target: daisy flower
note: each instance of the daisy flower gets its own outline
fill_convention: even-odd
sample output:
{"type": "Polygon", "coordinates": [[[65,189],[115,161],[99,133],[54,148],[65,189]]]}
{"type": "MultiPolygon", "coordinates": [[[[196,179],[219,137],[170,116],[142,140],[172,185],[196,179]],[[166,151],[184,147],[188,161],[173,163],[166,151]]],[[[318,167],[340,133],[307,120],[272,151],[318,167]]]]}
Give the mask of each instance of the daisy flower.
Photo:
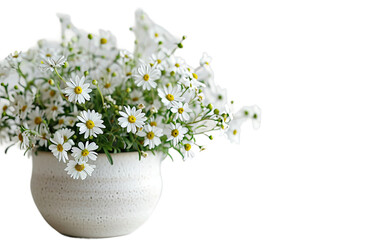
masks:
{"type": "Polygon", "coordinates": [[[86,179],[87,175],[91,176],[91,175],[96,167],[95,165],[91,165],[81,160],[75,160],[77,161],[71,160],[67,163],[67,168],[66,166],[65,171],[67,171],[67,174],[71,176],[73,179],[77,179],[81,178],[82,180],[86,179]]]}
{"type": "Polygon", "coordinates": [[[105,127],[103,124],[102,115],[98,113],[93,110],[92,111],[88,110],[89,111],[82,111],[78,117],[77,117],[81,122],[77,123],[76,126],[80,128],[79,130],[81,134],[85,133],[85,138],[87,138],[91,136],[97,137],[97,134],[101,134],[104,132],[100,129],[105,127]]]}
{"type": "Polygon", "coordinates": [[[161,143],[160,138],[162,135],[163,137],[163,130],[160,128],[153,126],[149,125],[145,125],[144,128],[144,130],[140,131],[139,131],[137,135],[141,137],[145,137],[144,144],[144,146],[149,146],[149,149],[151,149],[157,146],[161,143]]]}
{"type": "Polygon", "coordinates": [[[64,113],[63,102],[58,101],[54,101],[46,105],[47,109],[44,111],[46,111],[46,115],[48,119],[51,119],[56,120],[56,119],[59,113],[60,114],[64,113]]]}
{"type": "Polygon", "coordinates": [[[204,52],[201,59],[200,60],[200,64],[201,66],[205,65],[209,65],[212,61],[212,57],[211,57],[206,53],[204,52]]]}
{"type": "Polygon", "coordinates": [[[116,46],[116,39],[114,35],[109,31],[106,31],[101,29],[100,31],[99,29],[99,42],[100,46],[108,49],[113,48],[116,46]]]}
{"type": "Polygon", "coordinates": [[[93,142],[89,144],[89,142],[88,140],[85,144],[85,145],[81,142],[78,143],[78,147],[73,147],[72,152],[72,156],[77,160],[82,160],[86,162],[90,159],[91,160],[95,161],[97,158],[98,153],[97,153],[93,150],[97,150],[98,149],[98,145],[97,144],[93,142]]]}
{"type": "Polygon", "coordinates": [[[184,160],[191,159],[189,158],[194,158],[195,154],[192,150],[194,146],[194,143],[190,141],[183,141],[183,146],[181,147],[181,151],[184,157],[184,160]]]}
{"type": "Polygon", "coordinates": [[[226,108],[228,100],[227,97],[227,89],[224,89],[219,86],[216,86],[215,89],[206,88],[205,90],[206,94],[205,93],[206,99],[206,100],[213,104],[215,108],[220,109],[218,110],[222,111],[226,108]]]}
{"type": "Polygon", "coordinates": [[[75,77],[74,81],[71,77],[70,82],[65,83],[67,84],[67,88],[66,88],[62,91],[67,94],[68,98],[69,101],[75,103],[77,102],[81,104],[85,103],[85,99],[87,102],[90,98],[89,94],[92,90],[88,87],[90,87],[90,83],[85,83],[85,77],[83,77],[75,76],[75,77]]]}
{"type": "Polygon", "coordinates": [[[157,127],[162,125],[162,123],[163,117],[159,115],[155,117],[156,118],[152,117],[150,118],[148,122],[150,126],[154,126],[157,127]]]}
{"type": "Polygon", "coordinates": [[[142,91],[134,90],[130,93],[129,98],[131,99],[131,103],[133,104],[137,104],[136,105],[140,103],[143,99],[143,95],[142,91]]]}
{"type": "Polygon", "coordinates": [[[48,47],[44,47],[42,48],[41,48],[38,52],[41,58],[51,58],[58,55],[59,50],[58,48],[48,47]]]}
{"type": "Polygon", "coordinates": [[[39,133],[41,137],[39,137],[39,146],[43,147],[47,147],[48,145],[48,141],[50,137],[49,136],[49,132],[46,126],[47,125],[42,125],[40,129],[40,132],[39,133]]]}
{"type": "Polygon", "coordinates": [[[53,139],[51,138],[50,140],[52,144],[49,146],[49,150],[51,150],[54,156],[60,161],[62,160],[65,163],[67,159],[68,161],[68,157],[67,150],[68,152],[71,148],[71,146],[69,143],[65,143],[64,140],[63,136],[58,132],[56,132],[53,139]]]}
{"type": "Polygon", "coordinates": [[[246,106],[242,108],[241,109],[238,113],[235,114],[234,119],[250,119],[252,123],[254,129],[258,129],[260,127],[261,119],[261,110],[258,106],[254,105],[250,106],[246,106]]]}
{"type": "Polygon", "coordinates": [[[184,103],[179,102],[177,105],[171,108],[171,112],[175,113],[174,121],[175,120],[179,119],[178,118],[182,121],[188,121],[190,118],[189,112],[191,112],[193,111],[189,108],[188,103],[182,104],[184,103]]]}
{"type": "Polygon", "coordinates": [[[20,51],[21,52],[16,51],[13,53],[9,54],[6,58],[7,61],[11,67],[16,67],[16,65],[20,63],[22,61],[24,54],[20,51]]]}
{"type": "Polygon", "coordinates": [[[30,110],[32,107],[33,99],[28,94],[26,97],[19,95],[16,95],[11,103],[12,108],[13,106],[14,114],[19,117],[21,118],[19,119],[25,119],[28,114],[29,114],[30,110]]]}
{"type": "Polygon", "coordinates": [[[126,50],[121,50],[119,54],[120,56],[120,60],[121,58],[122,63],[126,64],[128,62],[132,61],[134,57],[133,54],[126,50]]]}
{"type": "Polygon", "coordinates": [[[240,142],[241,126],[244,121],[243,119],[233,119],[230,123],[230,125],[228,129],[225,133],[230,141],[233,143],[235,143],[239,144],[240,142]]]}
{"type": "Polygon", "coordinates": [[[147,119],[141,109],[136,110],[135,106],[132,109],[129,105],[128,107],[124,107],[125,111],[126,112],[120,111],[119,112],[122,117],[118,118],[119,125],[123,128],[127,128],[127,132],[137,133],[137,128],[139,128],[143,127],[144,123],[147,119]]]}
{"type": "Polygon", "coordinates": [[[184,97],[182,97],[181,87],[178,85],[175,87],[173,88],[170,84],[170,86],[163,89],[158,89],[158,94],[164,104],[168,109],[172,107],[176,107],[177,105],[180,101],[184,101],[184,97]]]}
{"type": "Polygon", "coordinates": [[[162,71],[165,70],[164,61],[163,61],[166,57],[165,53],[162,51],[156,54],[152,54],[150,58],[149,57],[149,62],[151,66],[155,67],[157,69],[162,71]]]}
{"type": "Polygon", "coordinates": [[[201,87],[205,87],[205,84],[204,84],[197,79],[199,78],[197,74],[188,69],[186,69],[183,73],[182,78],[179,80],[187,87],[188,87],[192,89],[196,89],[201,87]]]}
{"type": "Polygon", "coordinates": [[[133,75],[133,79],[135,80],[135,84],[139,87],[141,87],[142,85],[143,90],[149,90],[157,87],[157,83],[155,82],[154,81],[160,78],[161,74],[161,72],[157,69],[153,68],[148,64],[146,65],[142,65],[136,70],[136,74],[133,75]]]}
{"type": "Polygon", "coordinates": [[[174,72],[178,74],[182,74],[182,73],[186,67],[186,65],[184,59],[180,58],[181,57],[176,57],[172,55],[168,60],[169,70],[169,72],[174,72]]]}
{"type": "Polygon", "coordinates": [[[61,56],[56,58],[50,57],[46,57],[43,61],[42,59],[40,68],[42,71],[46,71],[49,70],[53,72],[55,68],[58,68],[65,64],[66,60],[67,60],[65,56],[61,56]]]}
{"type": "Polygon", "coordinates": [[[29,123],[31,127],[31,129],[37,129],[43,122],[44,115],[43,111],[38,108],[40,107],[36,107],[36,109],[30,113],[28,117],[30,118],[29,123]]]}
{"type": "Polygon", "coordinates": [[[173,146],[177,146],[180,141],[184,138],[184,136],[188,131],[188,129],[184,127],[182,127],[180,123],[176,123],[176,124],[171,123],[169,128],[167,130],[167,141],[172,141],[173,146]]]}
{"type": "Polygon", "coordinates": [[[75,134],[75,132],[67,128],[63,128],[65,129],[61,129],[58,131],[56,132],[59,132],[64,139],[64,143],[68,143],[72,146],[74,145],[74,141],[70,138],[75,134]]]}
{"type": "Polygon", "coordinates": [[[14,141],[19,143],[20,149],[26,149],[30,147],[31,145],[31,140],[29,135],[25,130],[22,134],[20,130],[17,131],[17,136],[13,139],[14,141]]]}

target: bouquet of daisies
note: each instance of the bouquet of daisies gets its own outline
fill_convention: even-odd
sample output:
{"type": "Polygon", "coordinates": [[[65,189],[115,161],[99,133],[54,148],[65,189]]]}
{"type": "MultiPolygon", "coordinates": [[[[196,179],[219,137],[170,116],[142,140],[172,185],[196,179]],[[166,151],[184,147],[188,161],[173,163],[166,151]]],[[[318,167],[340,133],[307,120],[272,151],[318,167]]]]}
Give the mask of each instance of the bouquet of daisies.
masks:
{"type": "Polygon", "coordinates": [[[255,106],[244,107],[237,113],[231,113],[231,102],[227,101],[226,90],[216,85],[213,80],[213,73],[210,67],[211,59],[207,54],[203,54],[198,67],[194,68],[175,55],[177,49],[182,48],[185,37],[177,38],[155,23],[143,12],[139,10],[136,13],[136,26],[132,29],[136,37],[134,53],[117,48],[116,39],[110,32],[101,30],[98,35],[82,31],[73,25],[69,16],[60,15],[62,41],[58,42],[39,40],[38,46],[25,52],[13,52],[0,65],[0,96],[2,113],[0,119],[0,142],[11,142],[11,146],[17,145],[26,152],[50,151],[58,160],[68,164],[66,170],[74,179],[79,177],[70,170],[87,171],[81,178],[91,174],[95,166],[88,163],[95,161],[99,153],[105,153],[109,161],[113,165],[112,153],[127,152],[138,152],[140,157],[145,157],[148,151],[161,152],[172,157],[169,150],[174,149],[185,159],[194,157],[194,149],[205,149],[197,143],[196,136],[204,135],[212,139],[211,132],[220,130],[236,143],[239,139],[241,125],[246,120],[251,120],[257,129],[260,122],[260,110],[255,106]]]}

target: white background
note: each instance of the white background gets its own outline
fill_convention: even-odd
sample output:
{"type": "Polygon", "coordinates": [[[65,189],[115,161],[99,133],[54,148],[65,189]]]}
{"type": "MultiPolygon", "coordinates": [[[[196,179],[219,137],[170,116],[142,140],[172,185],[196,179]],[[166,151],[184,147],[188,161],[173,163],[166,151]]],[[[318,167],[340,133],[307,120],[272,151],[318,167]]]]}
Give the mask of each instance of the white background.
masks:
{"type": "MultiPolygon", "coordinates": [[[[262,128],[255,132],[247,125],[240,145],[230,145],[226,139],[213,140],[206,151],[201,153],[193,160],[184,163],[178,158],[174,163],[167,159],[162,166],[164,187],[161,200],[151,218],[139,229],[130,235],[118,239],[291,239],[382,239],[382,233],[382,83],[382,7],[378,1],[295,1],[149,1],[66,1],[2,1],[0,11],[0,58],[15,50],[25,50],[41,38],[58,39],[60,32],[56,12],[69,13],[77,26],[93,32],[100,28],[111,30],[118,37],[119,45],[132,50],[134,38],[128,28],[134,24],[134,10],[140,6],[157,22],[174,34],[188,36],[180,53],[191,64],[196,65],[203,51],[207,51],[214,59],[212,65],[218,83],[229,89],[230,97],[240,104],[258,104],[263,110],[262,128]]],[[[43,219],[34,205],[30,192],[31,161],[14,148],[5,156],[2,147],[0,155],[1,172],[0,177],[0,239],[68,239],[54,231],[43,219]]]]}

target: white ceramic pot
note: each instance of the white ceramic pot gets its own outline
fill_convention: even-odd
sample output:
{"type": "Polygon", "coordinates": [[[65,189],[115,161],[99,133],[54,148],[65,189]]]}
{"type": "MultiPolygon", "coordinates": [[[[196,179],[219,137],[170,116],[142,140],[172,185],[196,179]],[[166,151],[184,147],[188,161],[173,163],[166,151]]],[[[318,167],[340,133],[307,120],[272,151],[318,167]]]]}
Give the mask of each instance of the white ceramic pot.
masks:
{"type": "Polygon", "coordinates": [[[33,155],[33,170],[31,182],[31,190],[35,203],[45,220],[56,230],[62,234],[74,237],[94,238],[111,237],[129,234],[135,230],[146,221],[154,209],[160,197],[162,186],[160,168],[163,155],[149,153],[148,157],[140,160],[137,152],[113,154],[114,165],[110,165],[105,154],[100,154],[95,164],[96,168],[90,178],[89,176],[84,180],[74,180],[63,170],[67,165],[59,161],[49,152],[39,152],[37,156],[33,155]]]}

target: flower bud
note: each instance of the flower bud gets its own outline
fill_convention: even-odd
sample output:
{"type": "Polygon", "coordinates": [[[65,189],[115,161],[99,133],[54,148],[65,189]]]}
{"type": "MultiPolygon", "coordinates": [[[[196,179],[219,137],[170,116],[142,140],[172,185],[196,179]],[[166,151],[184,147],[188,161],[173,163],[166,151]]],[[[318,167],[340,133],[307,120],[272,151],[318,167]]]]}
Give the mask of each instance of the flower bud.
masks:
{"type": "Polygon", "coordinates": [[[18,85],[15,85],[14,88],[16,90],[18,90],[18,85]]]}
{"type": "Polygon", "coordinates": [[[95,78],[93,81],[92,79],[92,84],[96,86],[97,84],[98,86],[98,82],[95,78]]]}
{"type": "Polygon", "coordinates": [[[93,39],[93,35],[89,33],[88,35],[88,39],[92,40],[93,39]]]}
{"type": "Polygon", "coordinates": [[[210,102],[210,104],[208,104],[207,108],[210,110],[214,109],[213,108],[213,106],[210,102]]]}
{"type": "Polygon", "coordinates": [[[183,48],[183,47],[182,43],[178,43],[178,48],[183,48]]]}
{"type": "Polygon", "coordinates": [[[210,140],[213,140],[213,136],[211,134],[209,137],[210,140]]]}
{"type": "Polygon", "coordinates": [[[144,109],[145,107],[145,105],[141,103],[141,104],[138,105],[138,109],[144,109]]]}
{"type": "Polygon", "coordinates": [[[65,62],[63,66],[63,68],[67,68],[69,66],[68,62],[65,62]]]}
{"type": "Polygon", "coordinates": [[[55,83],[53,79],[49,79],[48,82],[49,84],[53,86],[55,83]]]}
{"type": "Polygon", "coordinates": [[[219,115],[220,112],[219,109],[215,109],[214,112],[214,114],[219,115]]]}
{"type": "Polygon", "coordinates": [[[115,73],[114,71],[112,74],[112,77],[116,77],[117,75],[116,71],[115,73]]]}
{"type": "Polygon", "coordinates": [[[87,71],[85,71],[84,74],[85,77],[89,75],[89,72],[87,71]]]}
{"type": "Polygon", "coordinates": [[[259,118],[258,117],[256,113],[253,115],[254,120],[255,119],[259,118]]]}
{"type": "Polygon", "coordinates": [[[102,45],[107,43],[107,39],[103,38],[100,39],[100,44],[102,44],[102,45]]]}
{"type": "Polygon", "coordinates": [[[128,93],[130,93],[132,91],[131,88],[127,88],[126,91],[128,93]]]}

